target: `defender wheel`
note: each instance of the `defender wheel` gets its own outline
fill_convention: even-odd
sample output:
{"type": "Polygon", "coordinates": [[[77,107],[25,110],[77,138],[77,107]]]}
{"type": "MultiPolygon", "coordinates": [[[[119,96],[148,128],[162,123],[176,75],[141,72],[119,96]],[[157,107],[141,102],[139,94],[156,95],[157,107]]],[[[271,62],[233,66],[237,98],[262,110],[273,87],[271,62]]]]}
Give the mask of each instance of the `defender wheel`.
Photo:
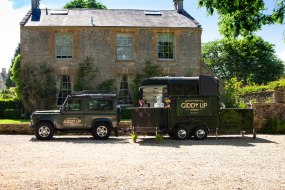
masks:
{"type": "Polygon", "coordinates": [[[35,137],[36,135],[37,139],[42,140],[49,140],[53,137],[54,133],[54,128],[50,123],[46,122],[41,122],[43,123],[38,124],[35,129],[35,137]]]}
{"type": "Polygon", "coordinates": [[[108,123],[104,123],[103,122],[95,124],[93,128],[92,129],[91,133],[92,135],[95,139],[104,140],[108,139],[111,133],[111,128],[109,124],[108,123]]]}
{"type": "Polygon", "coordinates": [[[206,128],[202,126],[199,126],[195,128],[194,131],[194,138],[197,140],[203,140],[207,138],[208,132],[206,128]]]}
{"type": "Polygon", "coordinates": [[[185,127],[178,127],[174,130],[173,137],[178,140],[183,140],[187,139],[189,134],[188,133],[188,132],[185,127]]]}

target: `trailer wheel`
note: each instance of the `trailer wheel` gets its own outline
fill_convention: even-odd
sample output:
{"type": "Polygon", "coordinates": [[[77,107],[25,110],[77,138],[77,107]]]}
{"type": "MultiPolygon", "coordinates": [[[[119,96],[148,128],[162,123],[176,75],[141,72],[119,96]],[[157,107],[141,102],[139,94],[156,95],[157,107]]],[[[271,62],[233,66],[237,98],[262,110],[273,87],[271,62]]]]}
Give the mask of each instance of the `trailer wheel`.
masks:
{"type": "Polygon", "coordinates": [[[187,129],[185,127],[181,126],[182,127],[178,127],[174,130],[173,137],[177,140],[183,140],[187,139],[189,134],[188,133],[187,129]]]}
{"type": "Polygon", "coordinates": [[[174,134],[173,129],[172,131],[168,132],[169,137],[172,138],[174,137],[174,134]]]}
{"type": "Polygon", "coordinates": [[[197,140],[203,140],[207,138],[208,132],[206,128],[202,126],[199,126],[195,128],[194,131],[194,138],[197,140]]]}

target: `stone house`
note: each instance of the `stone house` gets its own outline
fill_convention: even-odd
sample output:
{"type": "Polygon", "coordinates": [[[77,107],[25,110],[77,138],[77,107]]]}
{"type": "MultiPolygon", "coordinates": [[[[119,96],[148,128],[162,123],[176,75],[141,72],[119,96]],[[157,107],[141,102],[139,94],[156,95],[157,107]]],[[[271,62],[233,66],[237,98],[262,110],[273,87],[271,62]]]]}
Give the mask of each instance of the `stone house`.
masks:
{"type": "Polygon", "coordinates": [[[0,74],[0,90],[4,89],[6,80],[7,78],[6,68],[2,68],[2,72],[0,74]]]}
{"type": "Polygon", "coordinates": [[[126,104],[131,102],[129,88],[135,74],[141,72],[147,61],[159,64],[162,74],[170,76],[195,76],[203,74],[210,74],[206,67],[201,63],[201,37],[202,29],[200,24],[183,9],[183,0],[174,0],[174,10],[146,10],[112,9],[107,10],[85,9],[55,10],[39,8],[39,0],[32,0],[32,8],[25,16],[20,24],[21,49],[22,65],[27,63],[36,64],[43,61],[53,64],[58,81],[58,105],[61,105],[67,94],[73,91],[78,67],[80,63],[88,57],[93,61],[99,71],[98,75],[96,79],[98,84],[110,79],[114,79],[119,96],[126,104]]]}

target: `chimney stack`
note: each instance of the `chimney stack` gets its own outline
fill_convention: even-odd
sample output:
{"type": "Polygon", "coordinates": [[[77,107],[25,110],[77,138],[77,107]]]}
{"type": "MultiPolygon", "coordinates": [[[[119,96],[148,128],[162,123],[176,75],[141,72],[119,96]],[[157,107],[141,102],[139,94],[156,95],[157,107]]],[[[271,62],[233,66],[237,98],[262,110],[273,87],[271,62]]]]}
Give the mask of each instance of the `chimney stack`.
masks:
{"type": "Polygon", "coordinates": [[[31,0],[32,17],[32,21],[38,21],[40,20],[41,12],[40,8],[39,7],[40,3],[38,2],[41,0],[31,0]]]}
{"type": "Polygon", "coordinates": [[[183,5],[183,0],[173,0],[175,9],[177,10],[177,12],[181,14],[183,11],[184,10],[183,5]]]}
{"type": "Polygon", "coordinates": [[[39,3],[40,5],[39,1],[41,0],[31,0],[31,6],[32,10],[39,9],[39,3]]]}
{"type": "Polygon", "coordinates": [[[6,74],[6,68],[2,68],[2,73],[5,74],[6,74]]]}

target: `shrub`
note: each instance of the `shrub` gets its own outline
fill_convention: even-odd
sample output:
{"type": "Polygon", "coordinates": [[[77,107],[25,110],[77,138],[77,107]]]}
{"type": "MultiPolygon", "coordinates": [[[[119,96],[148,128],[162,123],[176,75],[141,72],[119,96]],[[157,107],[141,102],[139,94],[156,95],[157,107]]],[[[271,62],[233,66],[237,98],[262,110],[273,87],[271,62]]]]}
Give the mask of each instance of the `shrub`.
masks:
{"type": "Polygon", "coordinates": [[[266,125],[263,131],[262,131],[263,133],[276,134],[285,134],[285,121],[283,119],[276,117],[272,117],[274,118],[270,118],[266,123],[266,125]]]}
{"type": "Polygon", "coordinates": [[[37,110],[53,109],[55,108],[57,88],[56,87],[56,78],[55,78],[53,65],[51,63],[43,62],[36,63],[38,64],[27,63],[21,67],[17,82],[16,83],[16,90],[27,111],[31,113],[32,111],[37,110]]]}
{"type": "Polygon", "coordinates": [[[20,109],[5,109],[4,112],[4,118],[7,119],[20,119],[20,109]]]}

